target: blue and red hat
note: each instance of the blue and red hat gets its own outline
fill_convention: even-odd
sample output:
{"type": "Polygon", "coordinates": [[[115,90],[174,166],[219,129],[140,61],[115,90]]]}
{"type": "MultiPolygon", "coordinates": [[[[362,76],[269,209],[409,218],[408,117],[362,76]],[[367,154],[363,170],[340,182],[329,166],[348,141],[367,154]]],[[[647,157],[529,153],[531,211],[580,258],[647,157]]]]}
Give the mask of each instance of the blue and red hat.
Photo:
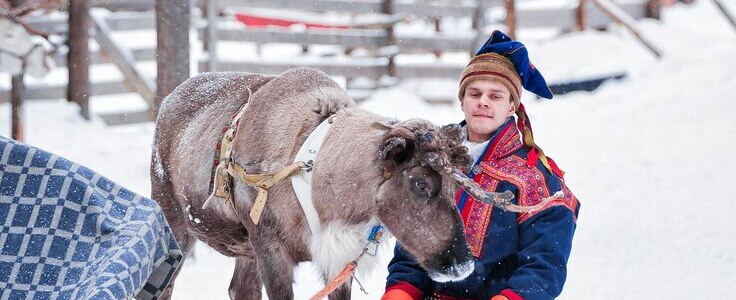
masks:
{"type": "Polygon", "coordinates": [[[511,93],[511,97],[516,109],[517,119],[517,128],[521,131],[524,144],[531,147],[527,164],[535,164],[539,158],[545,166],[561,178],[564,174],[551,159],[547,158],[541,149],[534,142],[531,125],[520,99],[522,88],[546,99],[552,99],[553,95],[541,73],[530,61],[526,47],[520,42],[513,40],[501,31],[496,30],[474,56],[462,73],[460,79],[459,98],[462,102],[466,86],[472,81],[481,79],[498,81],[505,85],[511,93]]]}

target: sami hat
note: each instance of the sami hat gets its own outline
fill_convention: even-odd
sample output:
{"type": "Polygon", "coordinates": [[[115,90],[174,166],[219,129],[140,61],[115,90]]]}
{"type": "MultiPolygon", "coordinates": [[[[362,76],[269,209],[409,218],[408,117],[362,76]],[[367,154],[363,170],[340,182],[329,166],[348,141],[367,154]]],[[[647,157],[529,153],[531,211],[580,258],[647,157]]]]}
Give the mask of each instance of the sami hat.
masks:
{"type": "Polygon", "coordinates": [[[531,148],[528,158],[527,164],[532,165],[536,164],[537,159],[541,160],[546,168],[562,178],[564,174],[556,165],[551,158],[547,158],[541,148],[534,143],[531,125],[520,99],[522,88],[527,90],[543,98],[552,99],[553,95],[541,73],[530,61],[526,47],[520,42],[513,40],[501,31],[496,30],[478,51],[461,74],[458,98],[462,101],[466,87],[471,82],[478,79],[497,80],[506,86],[510,92],[512,100],[516,108],[517,120],[517,127],[522,134],[524,144],[531,148]]]}
{"type": "Polygon", "coordinates": [[[494,79],[499,80],[508,87],[513,99],[518,108],[522,87],[527,90],[543,98],[552,99],[553,95],[542,75],[530,61],[526,47],[520,42],[514,41],[501,31],[495,30],[481,48],[477,52],[468,65],[463,71],[460,78],[459,98],[462,99],[466,85],[475,79],[494,79]]]}

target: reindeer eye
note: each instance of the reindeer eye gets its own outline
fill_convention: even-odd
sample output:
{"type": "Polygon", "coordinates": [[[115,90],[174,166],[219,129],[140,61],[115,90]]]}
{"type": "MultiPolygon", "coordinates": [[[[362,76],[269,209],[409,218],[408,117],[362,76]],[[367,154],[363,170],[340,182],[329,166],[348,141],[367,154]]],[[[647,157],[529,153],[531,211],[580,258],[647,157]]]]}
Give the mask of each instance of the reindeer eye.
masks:
{"type": "Polygon", "coordinates": [[[415,198],[417,200],[423,203],[426,203],[439,192],[440,187],[439,182],[439,178],[434,178],[434,175],[425,176],[427,175],[421,177],[412,179],[410,182],[411,191],[415,198]]]}
{"type": "Polygon", "coordinates": [[[428,186],[427,185],[426,181],[422,180],[419,180],[415,182],[415,186],[419,189],[423,190],[424,189],[428,186]]]}

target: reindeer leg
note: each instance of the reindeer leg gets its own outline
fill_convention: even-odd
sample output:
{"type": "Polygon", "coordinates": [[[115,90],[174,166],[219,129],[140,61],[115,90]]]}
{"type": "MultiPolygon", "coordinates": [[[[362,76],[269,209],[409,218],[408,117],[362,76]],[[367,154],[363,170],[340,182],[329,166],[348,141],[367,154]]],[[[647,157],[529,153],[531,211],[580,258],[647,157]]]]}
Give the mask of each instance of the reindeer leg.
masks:
{"type": "Polygon", "coordinates": [[[266,241],[264,245],[255,242],[258,268],[269,299],[280,299],[287,300],[294,299],[293,289],[292,288],[294,263],[287,253],[283,246],[274,242],[270,242],[266,241]]]}
{"type": "Polygon", "coordinates": [[[256,257],[253,255],[249,256],[244,256],[236,258],[236,264],[233,276],[229,288],[229,297],[234,300],[239,299],[254,300],[258,300],[262,299],[261,285],[261,281],[258,273],[256,257]]]}
{"type": "Polygon", "coordinates": [[[352,278],[346,280],[341,286],[331,293],[328,297],[329,300],[347,300],[351,299],[351,294],[352,278]]]}

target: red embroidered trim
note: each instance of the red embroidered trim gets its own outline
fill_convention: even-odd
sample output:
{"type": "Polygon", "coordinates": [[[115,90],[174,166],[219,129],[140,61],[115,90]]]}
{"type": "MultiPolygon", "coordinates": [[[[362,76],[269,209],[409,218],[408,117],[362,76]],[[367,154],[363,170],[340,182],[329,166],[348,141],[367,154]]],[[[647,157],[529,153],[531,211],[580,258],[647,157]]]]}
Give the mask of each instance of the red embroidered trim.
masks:
{"type": "MultiPolygon", "coordinates": [[[[521,206],[532,206],[538,204],[542,199],[550,197],[552,194],[547,187],[545,176],[540,170],[535,167],[528,167],[525,160],[518,156],[513,155],[503,159],[497,160],[490,160],[480,164],[483,172],[498,180],[510,182],[519,189],[518,195],[517,204],[521,206]]],[[[517,223],[521,223],[547,208],[554,206],[563,205],[575,212],[579,202],[569,189],[564,184],[564,182],[560,182],[561,188],[566,197],[550,202],[542,209],[534,212],[519,214],[517,219],[517,223]]]]}
{"type": "MultiPolygon", "coordinates": [[[[547,187],[544,174],[535,167],[527,167],[526,162],[527,161],[516,155],[512,155],[499,160],[490,160],[486,162],[481,162],[480,165],[484,173],[500,181],[507,181],[514,185],[518,188],[518,194],[517,205],[524,206],[531,206],[541,202],[541,200],[550,196],[550,192],[547,187]]],[[[525,219],[531,216],[530,214],[522,214],[517,221],[520,223],[525,219]]]]}
{"type": "Polygon", "coordinates": [[[458,189],[455,195],[455,202],[456,206],[459,205],[459,202],[461,198],[464,191],[462,188],[458,188],[458,189]]]}
{"type": "MultiPolygon", "coordinates": [[[[565,197],[561,199],[555,200],[548,203],[544,208],[538,211],[541,211],[554,206],[565,206],[573,212],[573,221],[576,222],[577,216],[575,213],[579,204],[578,200],[564,183],[561,183],[562,190],[565,195],[565,197]]],[[[518,223],[521,223],[533,216],[536,213],[525,213],[520,215],[518,219],[518,223]]]]}
{"type": "Polygon", "coordinates": [[[503,158],[513,153],[523,147],[523,145],[520,139],[520,135],[514,126],[509,126],[505,128],[492,147],[489,152],[492,152],[492,157],[497,158],[503,158]]]}
{"type": "Polygon", "coordinates": [[[485,174],[502,181],[507,181],[513,184],[519,188],[519,196],[517,202],[518,205],[526,205],[530,206],[541,202],[541,199],[549,197],[550,193],[547,189],[544,174],[535,167],[527,167],[525,160],[518,156],[514,155],[498,160],[490,160],[486,162],[481,162],[480,166],[485,174]]]}
{"type": "MultiPolygon", "coordinates": [[[[466,238],[474,257],[479,258],[481,255],[491,218],[493,206],[475,200],[472,196],[468,195],[465,206],[460,213],[464,223],[466,238]]],[[[507,156],[523,146],[519,138],[520,135],[514,126],[507,126],[503,130],[490,146],[488,152],[483,156],[483,161],[493,160],[495,158],[507,156]]],[[[491,191],[495,191],[500,181],[482,172],[475,175],[473,180],[481,186],[484,190],[491,191]]],[[[461,189],[456,195],[456,205],[459,200],[462,193],[461,189]]]]}
{"type": "MultiPolygon", "coordinates": [[[[477,201],[470,195],[465,205],[470,207],[466,216],[464,219],[466,239],[470,247],[471,252],[474,257],[480,258],[491,219],[493,209],[492,205],[477,201]]],[[[491,191],[495,190],[499,182],[486,175],[481,173],[480,185],[485,190],[491,191]]]]}
{"type": "Polygon", "coordinates": [[[473,198],[469,195],[468,196],[465,203],[466,203],[461,212],[460,210],[461,219],[462,219],[464,224],[466,223],[466,219],[467,220],[470,213],[472,207],[468,204],[473,201],[469,201],[473,198]]]}

